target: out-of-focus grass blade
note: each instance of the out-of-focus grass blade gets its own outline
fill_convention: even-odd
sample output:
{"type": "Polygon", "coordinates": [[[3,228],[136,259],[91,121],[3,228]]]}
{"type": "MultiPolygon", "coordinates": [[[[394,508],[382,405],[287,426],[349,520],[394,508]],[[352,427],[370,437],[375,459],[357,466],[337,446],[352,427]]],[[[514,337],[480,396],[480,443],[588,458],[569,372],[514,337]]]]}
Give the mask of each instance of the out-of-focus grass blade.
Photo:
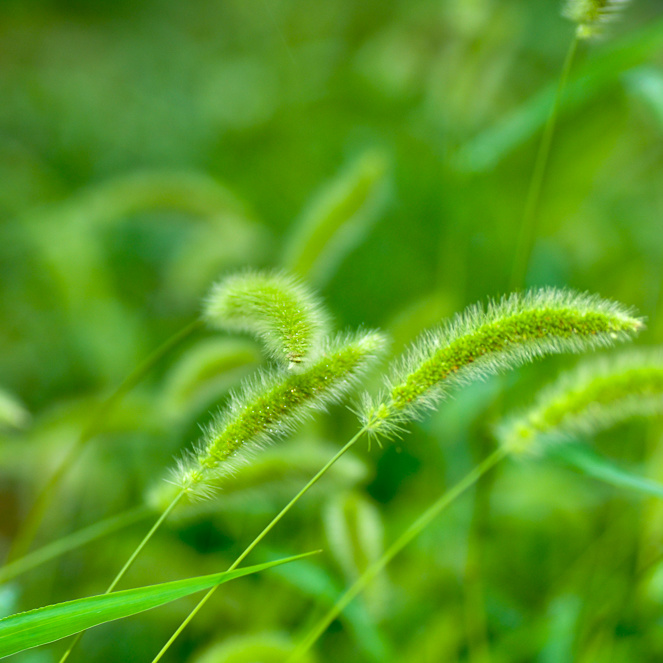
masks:
{"type": "Polygon", "coordinates": [[[308,556],[314,553],[307,553],[233,571],[198,577],[85,598],[40,608],[8,617],[0,620],[0,658],[44,644],[49,643],[104,623],[130,616],[237,578],[255,573],[308,556]]]}
{"type": "MultiPolygon", "coordinates": [[[[223,641],[211,646],[200,654],[188,659],[188,663],[257,663],[282,663],[293,652],[295,647],[291,640],[281,633],[259,632],[253,632],[223,639],[223,641]]],[[[313,654],[309,652],[300,659],[299,663],[312,663],[316,660],[313,654]]]]}
{"type": "Polygon", "coordinates": [[[0,584],[5,582],[30,570],[99,538],[137,522],[153,513],[146,505],[102,521],[68,535],[20,558],[14,562],[6,564],[0,568],[0,584]]]}
{"type": "Polygon", "coordinates": [[[197,411],[217,400],[226,392],[260,364],[262,358],[258,346],[249,339],[210,338],[200,342],[184,354],[169,372],[164,392],[164,411],[173,413],[177,416],[197,411]]]}
{"type": "Polygon", "coordinates": [[[646,106],[657,122],[659,127],[663,128],[663,73],[654,67],[641,67],[625,75],[625,85],[627,90],[632,96],[640,101],[646,106]]]}
{"type": "Polygon", "coordinates": [[[360,156],[350,167],[330,182],[323,189],[312,201],[299,220],[295,222],[292,233],[286,245],[283,267],[318,284],[328,279],[339,262],[361,242],[375,217],[381,200],[388,163],[385,155],[378,151],[369,151],[360,156]]]}
{"type": "Polygon", "coordinates": [[[4,390],[0,389],[0,430],[5,429],[13,429],[22,428],[26,426],[30,420],[30,414],[16,398],[4,390]]]}
{"type": "MultiPolygon", "coordinates": [[[[283,566],[275,573],[282,578],[318,603],[326,607],[332,606],[343,591],[342,585],[332,578],[327,571],[314,564],[307,562],[299,565],[295,573],[283,566]]],[[[347,624],[358,647],[372,661],[387,661],[392,659],[388,644],[367,613],[363,601],[355,601],[346,607],[341,618],[347,624]]]]}
{"type": "MultiPolygon", "coordinates": [[[[553,103],[557,83],[553,81],[505,118],[473,138],[459,151],[456,164],[462,172],[483,172],[492,169],[511,152],[529,139],[543,126],[553,103]]],[[[663,20],[659,20],[649,26],[607,46],[584,64],[569,81],[561,106],[562,111],[576,108],[599,93],[610,85],[618,82],[620,74],[639,65],[663,47],[663,20]]]]}
{"type": "Polygon", "coordinates": [[[651,496],[663,499],[663,485],[653,480],[645,478],[619,467],[610,461],[585,446],[573,444],[566,444],[558,446],[552,446],[548,454],[560,459],[579,470],[584,474],[621,488],[627,488],[651,496]]]}
{"type": "MultiPolygon", "coordinates": [[[[335,496],[329,500],[323,512],[323,524],[328,544],[328,549],[343,572],[346,581],[352,582],[357,578],[373,563],[378,560],[384,551],[384,528],[378,509],[357,490],[335,496]]],[[[386,578],[384,572],[367,589],[365,600],[372,614],[379,614],[386,603],[386,578]]]]}

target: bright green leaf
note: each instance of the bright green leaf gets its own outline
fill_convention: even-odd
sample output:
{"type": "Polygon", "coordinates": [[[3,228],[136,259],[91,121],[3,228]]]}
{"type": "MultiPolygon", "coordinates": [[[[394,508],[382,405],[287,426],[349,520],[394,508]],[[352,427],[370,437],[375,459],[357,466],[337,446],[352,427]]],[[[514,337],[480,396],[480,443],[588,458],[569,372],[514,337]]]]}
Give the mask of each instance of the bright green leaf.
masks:
{"type": "Polygon", "coordinates": [[[0,620],[0,658],[44,644],[49,643],[107,622],[126,617],[163,605],[175,600],[229,581],[308,556],[313,553],[308,553],[237,570],[144,587],[70,601],[40,608],[8,617],[0,620]]]}

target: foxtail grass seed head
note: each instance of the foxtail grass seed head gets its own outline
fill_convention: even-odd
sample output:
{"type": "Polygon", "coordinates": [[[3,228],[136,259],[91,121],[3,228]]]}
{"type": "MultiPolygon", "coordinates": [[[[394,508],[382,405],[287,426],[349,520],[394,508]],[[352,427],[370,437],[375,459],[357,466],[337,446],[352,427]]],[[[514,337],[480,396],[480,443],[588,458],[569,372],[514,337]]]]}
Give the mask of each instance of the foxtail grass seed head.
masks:
{"type": "Polygon", "coordinates": [[[506,420],[498,429],[497,434],[500,441],[512,453],[536,452],[544,444],[573,438],[577,436],[590,436],[633,417],[663,414],[663,348],[632,350],[615,355],[598,357],[581,362],[574,370],[563,373],[556,381],[541,392],[533,405],[527,410],[506,420]]]}
{"type": "Polygon", "coordinates": [[[294,368],[314,358],[327,331],[327,316],[322,305],[303,283],[288,274],[274,272],[270,273],[247,272],[227,277],[214,286],[206,301],[203,316],[213,326],[228,330],[247,331],[255,334],[264,341],[269,352],[277,362],[294,368]]]}
{"type": "Polygon", "coordinates": [[[629,0],[567,0],[563,10],[564,16],[577,24],[577,35],[579,39],[587,39],[603,35],[606,24],[617,20],[629,0]]]}
{"type": "Polygon", "coordinates": [[[342,337],[327,343],[316,360],[297,372],[279,371],[266,372],[232,399],[228,407],[218,415],[206,429],[197,449],[181,461],[174,475],[173,483],[192,497],[206,497],[224,476],[230,474],[247,461],[256,450],[293,430],[296,424],[332,402],[337,402],[354,384],[375,358],[383,352],[387,343],[384,336],[375,332],[366,332],[347,337],[342,337]]]}
{"type": "Polygon", "coordinates": [[[361,414],[364,424],[370,432],[389,436],[394,434],[408,421],[418,418],[426,411],[433,408],[453,385],[472,381],[524,363],[544,355],[565,352],[579,352],[625,340],[642,328],[643,322],[620,304],[602,299],[597,296],[549,288],[509,296],[485,306],[474,305],[439,328],[422,335],[398,361],[388,380],[385,392],[376,400],[365,397],[361,414]]]}

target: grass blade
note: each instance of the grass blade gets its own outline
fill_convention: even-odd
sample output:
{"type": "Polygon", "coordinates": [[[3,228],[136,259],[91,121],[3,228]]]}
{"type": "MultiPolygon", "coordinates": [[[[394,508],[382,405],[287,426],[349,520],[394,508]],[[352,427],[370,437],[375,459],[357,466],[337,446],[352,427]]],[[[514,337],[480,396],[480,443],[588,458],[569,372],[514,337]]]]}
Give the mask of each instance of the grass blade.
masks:
{"type": "Polygon", "coordinates": [[[625,488],[636,491],[648,496],[663,499],[663,485],[653,480],[638,475],[622,468],[585,446],[571,444],[550,447],[549,455],[561,460],[575,468],[583,474],[620,488],[625,488]]]}
{"type": "Polygon", "coordinates": [[[246,575],[255,573],[308,556],[313,553],[308,553],[237,570],[133,589],[109,594],[93,596],[44,607],[10,616],[0,621],[0,658],[51,642],[104,623],[133,615],[165,604],[175,600],[246,575]]]}
{"type": "MultiPolygon", "coordinates": [[[[494,168],[505,158],[539,131],[544,124],[555,95],[555,84],[549,84],[496,124],[479,133],[462,148],[458,156],[457,167],[463,172],[485,172],[494,168]]],[[[569,82],[561,110],[566,111],[577,108],[619,81],[619,74],[639,66],[663,46],[663,20],[658,20],[641,30],[635,32],[603,49],[588,61],[569,82]]]]}

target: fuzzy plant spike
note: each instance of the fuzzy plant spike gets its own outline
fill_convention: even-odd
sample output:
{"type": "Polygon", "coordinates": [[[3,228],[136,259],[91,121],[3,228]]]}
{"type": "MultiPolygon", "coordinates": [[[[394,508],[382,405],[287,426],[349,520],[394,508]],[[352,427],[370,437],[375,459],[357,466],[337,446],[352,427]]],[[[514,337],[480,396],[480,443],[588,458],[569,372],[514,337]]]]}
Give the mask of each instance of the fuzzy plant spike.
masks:
{"type": "Polygon", "coordinates": [[[390,436],[396,434],[405,422],[418,418],[426,411],[433,408],[453,385],[472,381],[524,363],[544,355],[565,352],[580,352],[599,347],[604,347],[628,338],[643,328],[643,322],[620,304],[592,295],[550,288],[505,297],[486,306],[474,305],[439,328],[423,334],[399,360],[387,382],[386,391],[376,400],[365,397],[361,415],[368,432],[390,436]]]}
{"type": "Polygon", "coordinates": [[[208,323],[215,327],[227,330],[246,331],[254,334],[264,341],[269,352],[278,363],[285,364],[291,369],[314,359],[328,330],[328,318],[322,305],[306,286],[297,279],[284,273],[274,272],[268,273],[246,272],[227,277],[214,286],[206,301],[203,316],[208,323]]]}
{"type": "Polygon", "coordinates": [[[581,362],[574,370],[563,373],[556,381],[541,392],[536,401],[528,410],[506,420],[498,429],[497,435],[502,445],[513,453],[530,453],[541,449],[543,444],[566,440],[579,436],[590,436],[634,417],[663,414],[663,348],[633,350],[610,356],[604,356],[581,362]]]}
{"type": "Polygon", "coordinates": [[[577,24],[577,39],[587,39],[603,35],[605,24],[617,20],[623,10],[630,0],[567,0],[563,13],[565,17],[577,24]]]}
{"type": "Polygon", "coordinates": [[[327,405],[338,401],[356,382],[375,358],[383,352],[387,344],[385,337],[377,332],[366,332],[347,337],[342,337],[327,343],[315,361],[296,372],[279,370],[265,373],[232,399],[228,407],[218,415],[205,431],[197,449],[180,462],[173,481],[178,490],[192,497],[205,497],[213,491],[220,480],[246,462],[256,450],[291,431],[294,425],[327,405]]]}

